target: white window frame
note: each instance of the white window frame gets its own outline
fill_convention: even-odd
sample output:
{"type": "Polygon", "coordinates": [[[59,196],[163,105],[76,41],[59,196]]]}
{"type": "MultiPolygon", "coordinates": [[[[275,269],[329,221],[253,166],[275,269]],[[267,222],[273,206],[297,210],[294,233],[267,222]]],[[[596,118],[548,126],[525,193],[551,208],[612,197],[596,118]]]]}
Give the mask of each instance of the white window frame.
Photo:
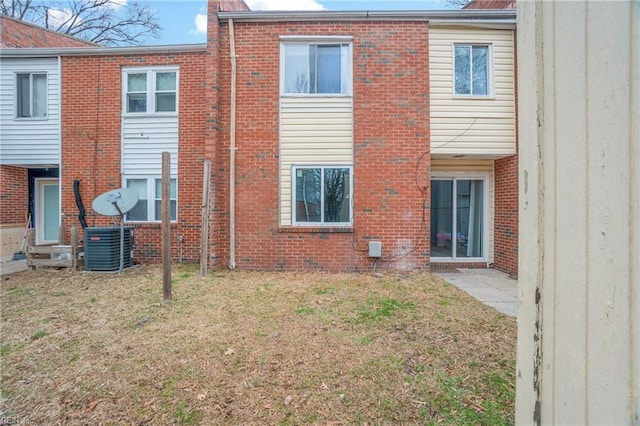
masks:
{"type": "Polygon", "coordinates": [[[455,98],[467,98],[489,99],[494,98],[494,84],[493,67],[494,60],[493,49],[493,45],[489,43],[454,43],[452,46],[452,93],[455,98]],[[487,47],[487,94],[473,94],[473,75],[472,60],[470,62],[471,69],[470,76],[471,82],[470,80],[471,94],[462,94],[456,93],[456,76],[455,51],[457,47],[467,47],[471,49],[471,58],[472,58],[473,52],[472,51],[474,47],[487,47]]]}
{"type": "MultiPolygon", "coordinates": [[[[489,262],[489,254],[490,240],[493,230],[489,228],[490,224],[490,204],[491,204],[489,187],[490,181],[489,173],[467,172],[432,172],[431,180],[452,181],[454,188],[456,180],[483,180],[483,218],[482,225],[484,230],[482,243],[483,257],[461,257],[457,256],[449,257],[437,257],[431,256],[431,261],[442,262],[457,262],[462,263],[466,262],[470,263],[485,262],[489,262]]],[[[452,198],[452,211],[457,212],[457,199],[455,192],[452,198]]],[[[452,235],[457,235],[457,224],[455,220],[452,220],[452,235]]]]}
{"type": "MultiPolygon", "coordinates": [[[[127,184],[129,180],[146,180],[147,192],[147,220],[130,220],[125,213],[125,222],[130,223],[157,223],[161,222],[161,219],[155,219],[156,210],[155,209],[155,202],[160,199],[155,197],[156,181],[161,181],[161,176],[155,175],[128,175],[123,178],[122,184],[123,188],[127,188],[127,184]]],[[[177,223],[179,218],[179,206],[178,199],[179,191],[177,178],[172,176],[170,179],[176,181],[176,196],[175,200],[176,204],[176,219],[171,219],[171,223],[177,223]]]]}
{"type": "Polygon", "coordinates": [[[284,97],[348,97],[352,96],[353,90],[353,45],[351,36],[321,36],[317,37],[299,36],[280,36],[280,95],[284,97]],[[341,61],[341,85],[343,82],[346,86],[345,90],[340,93],[289,93],[285,92],[285,52],[286,46],[296,46],[324,45],[343,45],[347,47],[347,57],[345,61],[341,61]]]}
{"type": "Polygon", "coordinates": [[[295,164],[291,166],[291,185],[292,189],[291,198],[291,220],[293,226],[306,227],[350,227],[353,223],[353,185],[354,181],[353,170],[353,166],[348,164],[295,164]],[[298,222],[296,219],[296,199],[297,193],[296,180],[296,171],[299,169],[317,169],[315,168],[323,169],[322,175],[323,177],[321,184],[321,218],[324,218],[324,197],[325,193],[324,178],[324,169],[349,169],[349,222],[325,222],[321,220],[320,222],[298,222]]]}
{"type": "Polygon", "coordinates": [[[177,116],[179,112],[179,97],[180,75],[178,66],[156,66],[154,67],[145,67],[123,68],[122,73],[122,115],[132,117],[149,115],[160,116],[177,116]],[[161,73],[169,73],[174,71],[176,75],[176,80],[175,97],[176,107],[175,111],[156,112],[156,93],[165,93],[168,91],[156,91],[156,74],[161,73]],[[147,107],[145,112],[128,112],[128,104],[127,100],[128,88],[128,74],[146,74],[146,103],[147,107]]]}
{"type": "Polygon", "coordinates": [[[49,76],[46,71],[26,71],[22,72],[14,72],[14,118],[17,120],[48,120],[48,109],[49,103],[48,88],[49,76]],[[33,116],[34,102],[33,79],[34,75],[44,75],[45,79],[44,103],[45,107],[44,116],[33,116]],[[19,108],[21,91],[20,91],[18,79],[20,75],[29,75],[29,116],[20,116],[19,108]]]}

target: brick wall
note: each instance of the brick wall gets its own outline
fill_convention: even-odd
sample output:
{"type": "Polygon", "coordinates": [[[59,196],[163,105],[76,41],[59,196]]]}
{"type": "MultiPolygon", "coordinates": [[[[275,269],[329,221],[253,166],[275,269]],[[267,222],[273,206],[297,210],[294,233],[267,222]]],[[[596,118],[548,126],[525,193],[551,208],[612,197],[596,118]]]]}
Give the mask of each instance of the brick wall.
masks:
{"type": "MultiPolygon", "coordinates": [[[[242,269],[303,270],[371,270],[374,261],[367,257],[367,241],[380,240],[383,244],[383,260],[379,266],[403,269],[428,268],[429,258],[426,231],[429,225],[422,193],[415,183],[428,188],[428,156],[424,156],[416,177],[416,162],[428,148],[428,28],[426,23],[370,22],[263,23],[235,23],[237,62],[237,80],[236,265],[242,269]],[[279,100],[279,56],[281,35],[347,35],[353,37],[354,111],[354,225],[350,232],[333,232],[320,229],[280,229],[278,204],[279,100]]],[[[214,226],[212,256],[215,265],[224,266],[229,260],[229,179],[230,50],[227,24],[223,22],[218,32],[217,23],[210,14],[209,35],[216,34],[220,41],[220,68],[210,70],[210,77],[218,78],[220,131],[215,130],[216,119],[210,118],[210,139],[218,148],[211,156],[215,163],[215,207],[211,218],[214,226]]],[[[209,58],[215,55],[210,45],[209,58]]]]}
{"type": "Polygon", "coordinates": [[[21,224],[23,227],[26,222],[28,211],[28,196],[29,192],[28,185],[28,169],[20,167],[2,165],[0,168],[0,224],[21,224]]]}
{"type": "MultiPolygon", "coordinates": [[[[121,68],[131,66],[180,65],[179,94],[179,143],[178,192],[179,222],[171,226],[172,258],[177,259],[179,255],[178,236],[184,236],[184,258],[188,261],[199,261],[202,185],[202,174],[205,140],[205,77],[206,61],[204,52],[141,55],[64,57],[62,63],[62,162],[61,179],[62,201],[62,222],[67,232],[71,226],[80,226],[77,217],[78,212],[72,188],[74,179],[80,179],[81,193],[87,212],[88,226],[99,226],[111,224],[111,219],[97,215],[91,208],[92,200],[101,193],[121,187],[121,68]]],[[[136,224],[134,232],[136,247],[134,254],[136,261],[156,262],[161,260],[161,235],[160,224],[136,224]]]]}
{"type": "Polygon", "coordinates": [[[518,265],[518,159],[515,155],[510,157],[495,161],[495,208],[494,231],[494,267],[517,277],[518,265]]]}

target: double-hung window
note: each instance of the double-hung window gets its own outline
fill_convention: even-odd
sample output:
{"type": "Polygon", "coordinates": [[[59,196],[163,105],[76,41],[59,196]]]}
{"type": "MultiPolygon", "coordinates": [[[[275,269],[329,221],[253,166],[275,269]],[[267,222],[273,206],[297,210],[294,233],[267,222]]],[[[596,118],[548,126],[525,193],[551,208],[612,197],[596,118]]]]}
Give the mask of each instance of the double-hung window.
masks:
{"type": "MultiPolygon", "coordinates": [[[[161,178],[155,177],[130,177],[125,179],[125,184],[127,188],[135,190],[138,194],[138,202],[126,215],[126,221],[149,222],[159,221],[162,219],[161,200],[161,178]]],[[[177,190],[176,179],[171,179],[170,184],[170,217],[173,222],[177,219],[177,190]]]]}
{"type": "Polygon", "coordinates": [[[176,113],[178,102],[178,71],[176,67],[164,68],[152,69],[128,69],[123,72],[124,99],[123,100],[125,114],[137,114],[176,113]]]}
{"type": "Polygon", "coordinates": [[[351,53],[350,43],[346,43],[327,40],[326,42],[316,43],[293,41],[285,41],[282,45],[282,91],[283,95],[302,94],[349,95],[351,91],[351,53]]]}
{"type": "Polygon", "coordinates": [[[47,117],[47,74],[43,72],[41,73],[16,73],[16,118],[38,118],[43,119],[47,117]]]}
{"type": "Polygon", "coordinates": [[[455,95],[466,96],[491,96],[491,49],[489,45],[480,45],[456,44],[454,47],[454,91],[455,95]]]}
{"type": "Polygon", "coordinates": [[[293,166],[293,192],[295,196],[293,202],[293,211],[294,225],[318,225],[346,226],[352,224],[352,178],[352,168],[348,166],[293,166]]]}

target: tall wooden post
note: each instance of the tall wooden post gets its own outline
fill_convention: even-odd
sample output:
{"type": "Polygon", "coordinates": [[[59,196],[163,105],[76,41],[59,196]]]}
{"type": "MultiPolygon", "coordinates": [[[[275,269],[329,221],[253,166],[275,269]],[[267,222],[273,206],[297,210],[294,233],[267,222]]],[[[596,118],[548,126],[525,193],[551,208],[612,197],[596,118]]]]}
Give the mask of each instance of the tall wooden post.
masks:
{"type": "Polygon", "coordinates": [[[163,291],[164,301],[169,301],[172,299],[171,278],[171,264],[170,247],[171,243],[170,236],[170,225],[171,221],[170,210],[170,152],[162,152],[162,174],[161,187],[162,191],[161,196],[162,224],[162,242],[163,276],[163,291]]]}
{"type": "Polygon", "coordinates": [[[202,205],[201,237],[200,258],[200,275],[204,277],[207,275],[209,250],[208,244],[209,222],[209,209],[210,176],[211,162],[205,159],[204,163],[202,205]]]}

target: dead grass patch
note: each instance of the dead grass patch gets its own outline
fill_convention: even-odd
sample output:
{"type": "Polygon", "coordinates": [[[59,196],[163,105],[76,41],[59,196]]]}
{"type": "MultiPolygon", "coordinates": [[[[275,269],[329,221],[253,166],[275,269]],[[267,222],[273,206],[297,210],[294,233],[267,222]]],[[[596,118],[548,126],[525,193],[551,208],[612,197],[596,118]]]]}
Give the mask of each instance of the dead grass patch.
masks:
{"type": "Polygon", "coordinates": [[[50,270],[26,272],[3,277],[0,349],[2,380],[0,410],[4,416],[29,420],[35,424],[332,424],[513,424],[516,321],[478,302],[430,274],[373,276],[348,274],[218,272],[199,278],[197,266],[175,266],[173,270],[173,302],[163,304],[161,269],[157,265],[128,270],[121,274],[92,274],[50,270]]]}

